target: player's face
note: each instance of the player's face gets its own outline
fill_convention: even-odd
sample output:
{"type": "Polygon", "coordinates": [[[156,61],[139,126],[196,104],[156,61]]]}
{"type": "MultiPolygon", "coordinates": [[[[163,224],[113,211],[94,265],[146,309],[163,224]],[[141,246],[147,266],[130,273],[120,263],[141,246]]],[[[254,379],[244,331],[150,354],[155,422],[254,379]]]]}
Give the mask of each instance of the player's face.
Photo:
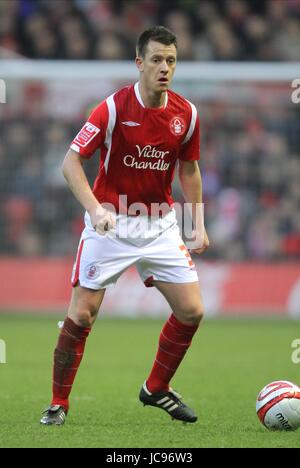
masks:
{"type": "Polygon", "coordinates": [[[174,44],[169,45],[165,45],[155,41],[149,41],[146,50],[145,56],[136,58],[136,63],[140,72],[143,83],[150,92],[162,92],[167,90],[171,83],[175,71],[177,55],[177,51],[174,44]]]}

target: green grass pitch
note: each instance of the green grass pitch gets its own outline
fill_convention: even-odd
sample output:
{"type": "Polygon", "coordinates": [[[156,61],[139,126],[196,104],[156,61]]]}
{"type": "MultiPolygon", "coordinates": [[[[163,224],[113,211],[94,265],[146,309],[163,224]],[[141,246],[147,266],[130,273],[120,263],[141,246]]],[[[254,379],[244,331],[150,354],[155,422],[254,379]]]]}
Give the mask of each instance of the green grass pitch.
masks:
{"type": "Polygon", "coordinates": [[[300,383],[300,364],[293,364],[291,360],[292,349],[291,344],[295,338],[300,338],[300,331],[298,322],[275,320],[205,320],[172,383],[173,387],[184,395],[185,401],[195,409],[199,417],[197,424],[185,425],[173,420],[163,411],[149,407],[143,407],[138,400],[139,390],[151,367],[156,350],[157,341],[163,320],[135,320],[99,319],[88,341],[85,356],[74,386],[71,398],[71,409],[64,427],[43,427],[39,425],[40,412],[49,403],[51,386],[52,356],[58,332],[56,317],[0,315],[0,338],[6,342],[7,364],[0,364],[0,447],[59,447],[160,448],[235,447],[300,447],[300,430],[293,432],[268,432],[259,422],[255,412],[255,401],[258,391],[272,380],[285,379],[300,383]]]}

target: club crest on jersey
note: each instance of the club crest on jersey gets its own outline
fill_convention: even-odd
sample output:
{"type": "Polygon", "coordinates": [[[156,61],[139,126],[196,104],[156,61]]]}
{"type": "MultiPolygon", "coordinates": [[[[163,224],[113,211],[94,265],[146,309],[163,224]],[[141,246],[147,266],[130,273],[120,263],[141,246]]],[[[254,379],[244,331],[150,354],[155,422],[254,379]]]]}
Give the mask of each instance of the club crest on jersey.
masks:
{"type": "Polygon", "coordinates": [[[88,122],[87,121],[76,137],[74,141],[74,143],[78,144],[79,146],[83,148],[87,146],[95,137],[100,131],[100,129],[88,122]]]}
{"type": "Polygon", "coordinates": [[[181,117],[176,116],[174,117],[173,117],[170,123],[170,129],[173,134],[173,135],[178,136],[182,135],[184,132],[186,127],[185,122],[181,117]]]}

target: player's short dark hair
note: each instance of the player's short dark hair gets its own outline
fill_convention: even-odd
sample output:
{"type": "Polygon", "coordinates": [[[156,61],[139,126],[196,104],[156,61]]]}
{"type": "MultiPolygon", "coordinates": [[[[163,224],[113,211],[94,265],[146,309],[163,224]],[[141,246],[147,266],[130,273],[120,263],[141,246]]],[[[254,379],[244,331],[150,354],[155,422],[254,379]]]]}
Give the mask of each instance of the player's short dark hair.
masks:
{"type": "Polygon", "coordinates": [[[174,44],[177,50],[177,39],[175,35],[168,29],[163,26],[154,26],[144,31],[138,38],[136,48],[138,56],[143,57],[145,56],[146,48],[150,40],[155,41],[161,43],[165,45],[169,45],[174,44]]]}

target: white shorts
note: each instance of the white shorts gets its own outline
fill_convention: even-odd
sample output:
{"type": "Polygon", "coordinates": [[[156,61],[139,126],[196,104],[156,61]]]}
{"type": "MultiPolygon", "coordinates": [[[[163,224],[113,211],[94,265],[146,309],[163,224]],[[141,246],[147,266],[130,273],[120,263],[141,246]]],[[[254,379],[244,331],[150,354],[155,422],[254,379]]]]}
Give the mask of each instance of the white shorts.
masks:
{"type": "Polygon", "coordinates": [[[155,280],[174,283],[198,282],[198,276],[193,262],[188,251],[181,238],[174,209],[165,216],[152,218],[145,216],[130,217],[125,215],[116,215],[116,228],[102,236],[93,229],[88,213],[85,214],[85,226],[79,244],[76,261],[73,268],[72,281],[73,286],[79,284],[84,287],[96,290],[106,288],[115,284],[123,272],[132,265],[136,265],[139,274],[146,286],[150,287],[155,280]]]}

